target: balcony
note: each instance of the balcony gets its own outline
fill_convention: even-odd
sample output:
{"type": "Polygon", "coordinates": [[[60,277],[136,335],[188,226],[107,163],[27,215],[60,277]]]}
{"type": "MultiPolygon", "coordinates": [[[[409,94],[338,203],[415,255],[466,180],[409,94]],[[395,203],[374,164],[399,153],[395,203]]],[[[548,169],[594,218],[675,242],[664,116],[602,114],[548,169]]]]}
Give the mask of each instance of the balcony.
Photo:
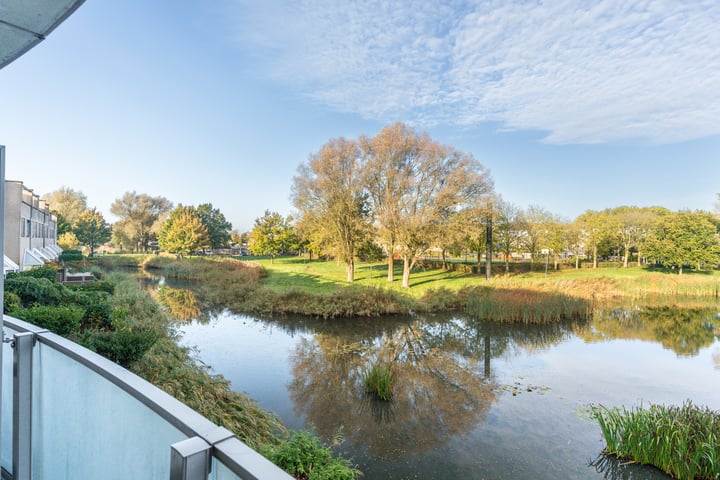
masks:
{"type": "Polygon", "coordinates": [[[156,387],[114,363],[62,337],[12,317],[4,316],[4,341],[2,345],[2,386],[0,412],[0,457],[3,479],[38,480],[73,479],[165,479],[176,480],[293,479],[289,475],[243,443],[227,430],[216,425],[156,387]]]}

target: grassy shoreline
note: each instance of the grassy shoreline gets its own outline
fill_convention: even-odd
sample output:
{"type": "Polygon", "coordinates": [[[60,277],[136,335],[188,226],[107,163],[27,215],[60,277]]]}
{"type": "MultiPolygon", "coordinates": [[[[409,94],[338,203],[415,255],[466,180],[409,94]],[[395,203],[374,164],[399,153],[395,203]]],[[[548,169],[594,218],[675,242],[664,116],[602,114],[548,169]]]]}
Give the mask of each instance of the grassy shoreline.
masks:
{"type": "Polygon", "coordinates": [[[161,272],[168,277],[198,281],[210,301],[238,313],[266,315],[286,315],[297,314],[324,318],[365,317],[413,312],[463,311],[474,318],[508,322],[539,323],[587,317],[596,306],[624,300],[653,299],[668,304],[677,300],[718,298],[720,290],[720,275],[717,271],[688,274],[682,276],[635,267],[552,271],[547,275],[537,272],[495,276],[489,281],[475,274],[431,268],[419,269],[411,276],[411,289],[401,289],[398,275],[393,283],[387,282],[387,266],[383,263],[359,263],[355,282],[351,285],[344,281],[344,268],[331,261],[309,260],[296,257],[245,260],[215,257],[196,257],[181,259],[159,255],[104,256],[97,261],[105,267],[132,266],[161,272]]]}

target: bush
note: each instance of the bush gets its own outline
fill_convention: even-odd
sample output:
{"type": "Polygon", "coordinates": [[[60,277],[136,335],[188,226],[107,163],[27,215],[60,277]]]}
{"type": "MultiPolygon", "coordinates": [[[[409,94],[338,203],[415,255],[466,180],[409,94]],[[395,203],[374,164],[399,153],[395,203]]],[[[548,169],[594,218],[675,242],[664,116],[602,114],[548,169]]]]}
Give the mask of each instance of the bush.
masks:
{"type": "Polygon", "coordinates": [[[357,470],[353,468],[348,460],[340,457],[333,457],[330,447],[324,445],[318,437],[309,432],[292,432],[289,437],[278,446],[271,446],[263,448],[261,453],[274,463],[298,479],[317,480],[354,480],[362,474],[357,470]]]}
{"type": "Polygon", "coordinates": [[[12,314],[15,310],[19,309],[21,305],[21,301],[20,297],[16,294],[12,292],[6,292],[4,296],[4,301],[3,310],[5,314],[12,314]]]}
{"type": "Polygon", "coordinates": [[[115,288],[115,283],[103,280],[99,280],[77,285],[66,285],[69,289],[81,292],[104,292],[113,295],[115,288]]]}
{"type": "Polygon", "coordinates": [[[38,266],[31,269],[21,272],[12,272],[8,273],[6,278],[28,277],[37,278],[45,278],[51,281],[55,282],[57,278],[57,269],[51,266],[38,266]]]}
{"type": "Polygon", "coordinates": [[[158,337],[157,333],[148,329],[128,329],[130,330],[110,331],[88,331],[81,339],[81,343],[88,348],[126,368],[141,358],[153,345],[157,341],[158,337]]]}
{"type": "Polygon", "coordinates": [[[76,306],[53,306],[35,305],[28,308],[22,308],[18,309],[13,312],[16,317],[31,323],[40,327],[45,328],[59,335],[66,336],[79,332],[80,322],[85,312],[83,308],[76,306]]]}
{"type": "Polygon", "coordinates": [[[5,292],[15,293],[20,299],[22,306],[29,306],[35,304],[54,306],[59,305],[65,301],[68,296],[67,291],[62,285],[44,278],[37,278],[29,276],[15,276],[5,279],[5,292]]]}
{"type": "Polygon", "coordinates": [[[59,260],[63,262],[68,261],[80,261],[84,260],[84,256],[80,250],[65,250],[59,255],[59,260]]]}

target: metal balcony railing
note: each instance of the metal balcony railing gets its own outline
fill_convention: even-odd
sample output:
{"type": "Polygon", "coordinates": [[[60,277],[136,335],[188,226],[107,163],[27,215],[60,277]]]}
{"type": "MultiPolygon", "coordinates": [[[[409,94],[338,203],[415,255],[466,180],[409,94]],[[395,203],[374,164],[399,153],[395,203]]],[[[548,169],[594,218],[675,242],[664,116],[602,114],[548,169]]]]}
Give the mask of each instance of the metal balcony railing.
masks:
{"type": "Polygon", "coordinates": [[[2,390],[0,400],[0,458],[3,479],[27,480],[140,479],[200,480],[269,479],[291,480],[290,476],[236,438],[231,432],[218,426],[156,387],[116,364],[62,337],[15,318],[4,316],[4,341],[2,345],[2,390]]]}

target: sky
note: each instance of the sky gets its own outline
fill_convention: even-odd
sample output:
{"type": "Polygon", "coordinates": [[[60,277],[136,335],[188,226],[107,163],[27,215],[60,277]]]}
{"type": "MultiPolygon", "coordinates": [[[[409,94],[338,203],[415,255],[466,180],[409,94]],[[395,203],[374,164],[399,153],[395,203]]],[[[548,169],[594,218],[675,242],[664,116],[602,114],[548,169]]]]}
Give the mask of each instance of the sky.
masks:
{"type": "Polygon", "coordinates": [[[506,200],[522,208],[535,204],[571,221],[585,211],[628,205],[713,210],[720,187],[720,3],[716,0],[499,1],[287,1],[87,0],[74,14],[31,51],[0,71],[0,144],[6,146],[6,178],[21,181],[41,196],[64,186],[78,190],[112,222],[110,204],[128,190],[166,198],[179,205],[214,204],[239,231],[249,231],[265,209],[291,215],[290,185],[299,165],[331,138],[376,134],[385,126],[400,120],[440,142],[471,154],[490,171],[497,192],[506,200]]]}

